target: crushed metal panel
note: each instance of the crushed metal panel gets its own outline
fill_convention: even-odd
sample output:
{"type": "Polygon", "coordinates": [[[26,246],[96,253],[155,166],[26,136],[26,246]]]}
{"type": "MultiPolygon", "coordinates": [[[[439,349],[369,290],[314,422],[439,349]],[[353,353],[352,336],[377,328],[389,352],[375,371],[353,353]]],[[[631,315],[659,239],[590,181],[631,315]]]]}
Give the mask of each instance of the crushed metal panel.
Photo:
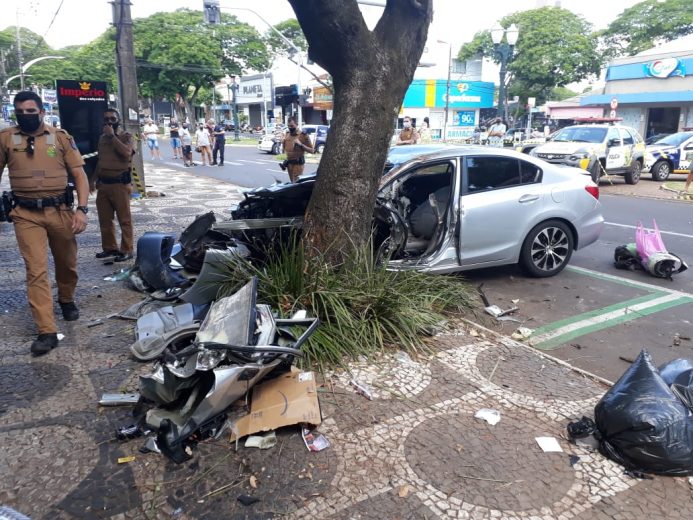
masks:
{"type": "Polygon", "coordinates": [[[211,343],[241,346],[251,345],[255,329],[255,308],[257,292],[257,277],[253,279],[231,296],[220,299],[213,304],[197,335],[196,343],[200,344],[211,343]]]}
{"type": "Polygon", "coordinates": [[[206,251],[203,265],[200,273],[195,283],[179,298],[183,301],[196,304],[203,304],[212,302],[216,299],[220,288],[219,284],[228,280],[227,269],[228,264],[233,262],[238,253],[234,250],[222,250],[210,249],[206,251]]]}

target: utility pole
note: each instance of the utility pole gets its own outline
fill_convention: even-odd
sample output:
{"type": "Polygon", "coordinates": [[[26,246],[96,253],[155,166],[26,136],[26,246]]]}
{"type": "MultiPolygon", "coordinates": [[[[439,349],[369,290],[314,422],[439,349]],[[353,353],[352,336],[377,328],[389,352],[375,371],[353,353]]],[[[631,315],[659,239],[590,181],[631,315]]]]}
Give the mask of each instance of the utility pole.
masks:
{"type": "Polygon", "coordinates": [[[5,50],[0,49],[0,105],[4,104],[5,100],[6,88],[5,83],[7,78],[5,66],[5,50]]]}
{"type": "Polygon", "coordinates": [[[19,8],[16,11],[16,45],[18,64],[19,68],[20,80],[21,91],[24,91],[25,87],[25,82],[23,70],[23,58],[21,44],[21,36],[19,24],[19,8]]]}
{"type": "Polygon", "coordinates": [[[116,29],[116,64],[118,80],[120,116],[126,131],[135,137],[137,154],[133,157],[133,165],[144,189],[146,185],[142,156],[142,144],[139,138],[140,134],[138,102],[138,86],[134,53],[130,0],[112,0],[113,16],[113,24],[116,29]]]}

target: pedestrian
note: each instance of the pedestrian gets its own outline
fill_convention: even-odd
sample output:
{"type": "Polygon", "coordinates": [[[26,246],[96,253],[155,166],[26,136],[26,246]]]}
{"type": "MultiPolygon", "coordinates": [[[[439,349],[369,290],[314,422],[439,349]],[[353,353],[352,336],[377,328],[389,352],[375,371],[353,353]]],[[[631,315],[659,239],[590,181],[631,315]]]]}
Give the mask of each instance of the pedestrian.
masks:
{"type": "Polygon", "coordinates": [[[154,124],[152,120],[148,118],[145,125],[143,129],[143,133],[150,151],[150,157],[153,161],[154,158],[161,160],[158,141],[159,129],[158,125],[154,124]]]}
{"type": "Polygon", "coordinates": [[[96,205],[100,228],[102,251],[94,256],[98,259],[112,258],[114,262],[122,262],[133,258],[133,228],[130,207],[132,188],[131,163],[134,150],[132,134],[120,129],[120,114],[114,109],[109,109],[104,112],[103,119],[104,123],[103,130],[98,143],[98,164],[90,188],[91,192],[97,189],[96,205]],[[121,233],[121,244],[118,248],[115,231],[114,216],[118,221],[121,233]]]}
{"type": "Polygon", "coordinates": [[[296,182],[298,178],[304,171],[305,157],[305,152],[314,153],[310,138],[307,133],[300,131],[297,124],[296,118],[290,116],[287,123],[288,130],[283,139],[283,150],[288,158],[279,166],[284,170],[288,170],[289,177],[291,182],[296,182]]]}
{"type": "Polygon", "coordinates": [[[403,128],[400,132],[397,138],[396,145],[407,145],[416,144],[419,139],[419,135],[416,130],[416,129],[412,127],[411,119],[408,115],[403,118],[403,128]]]}
{"type": "Polygon", "coordinates": [[[71,136],[66,131],[44,124],[43,119],[45,113],[41,99],[35,92],[21,91],[14,96],[14,106],[18,126],[0,130],[0,178],[4,167],[8,166],[13,209],[9,213],[14,225],[19,251],[25,262],[28,299],[33,319],[38,329],[38,338],[32,342],[30,350],[33,355],[44,355],[57,346],[58,341],[48,269],[47,245],[54,259],[58,299],[64,320],[72,322],[80,318],[74,298],[78,278],[77,267],[77,245],[75,236],[86,229],[89,189],[87,177],[83,168],[84,162],[71,136]],[[78,203],[76,211],[72,211],[73,197],[72,187],[68,185],[70,174],[74,180],[78,203]]]}
{"type": "Polygon", "coordinates": [[[182,150],[184,162],[184,166],[187,167],[195,166],[196,165],[193,161],[192,146],[192,137],[189,131],[189,127],[188,123],[183,123],[180,130],[180,134],[182,146],[182,150]]]}
{"type": "Polygon", "coordinates": [[[195,140],[196,150],[201,154],[203,166],[211,166],[211,162],[210,135],[208,130],[203,123],[199,123],[198,128],[195,133],[195,140]]]}
{"type": "Polygon", "coordinates": [[[503,138],[507,130],[507,128],[500,117],[495,119],[495,120],[493,125],[489,128],[489,145],[493,147],[503,147],[503,138]]]}
{"type": "Polygon", "coordinates": [[[213,154],[213,158],[212,165],[217,165],[217,155],[219,152],[219,159],[218,166],[223,166],[224,162],[224,157],[226,140],[224,126],[221,124],[216,124],[213,128],[214,143],[213,154]]]}
{"type": "Polygon", "coordinates": [[[171,145],[173,149],[173,159],[183,158],[181,146],[180,133],[179,135],[180,127],[175,117],[170,120],[170,137],[171,145]]]}
{"type": "Polygon", "coordinates": [[[430,127],[430,122],[429,117],[424,117],[419,134],[420,138],[420,143],[425,144],[430,144],[432,141],[432,137],[430,127]]]}

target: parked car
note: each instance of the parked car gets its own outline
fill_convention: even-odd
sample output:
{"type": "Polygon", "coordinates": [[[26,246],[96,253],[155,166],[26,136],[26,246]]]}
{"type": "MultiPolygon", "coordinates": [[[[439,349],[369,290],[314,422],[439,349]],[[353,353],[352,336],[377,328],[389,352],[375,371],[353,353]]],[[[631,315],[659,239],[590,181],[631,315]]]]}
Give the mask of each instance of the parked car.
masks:
{"type": "Polygon", "coordinates": [[[324,148],[326,143],[329,126],[323,125],[304,124],[301,128],[303,132],[307,133],[311,139],[316,153],[323,153],[324,148]]]}
{"type": "Polygon", "coordinates": [[[653,135],[645,139],[645,144],[647,145],[654,144],[660,140],[665,138],[673,134],[669,133],[660,133],[653,135]]]}
{"type": "MultiPolygon", "coordinates": [[[[375,245],[383,248],[392,268],[444,273],[519,263],[534,277],[547,277],[559,273],[568,263],[574,250],[585,247],[597,240],[604,225],[598,187],[583,170],[558,166],[509,150],[476,146],[413,145],[393,148],[388,157],[389,170],[382,178],[374,212],[375,245]]],[[[235,239],[253,249],[257,244],[268,245],[268,241],[286,238],[288,226],[299,228],[315,182],[315,174],[306,174],[296,182],[258,188],[244,193],[245,198],[232,212],[232,220],[215,224],[216,228],[233,234],[235,239]]]]}
{"type": "Polygon", "coordinates": [[[262,135],[258,142],[258,149],[264,152],[276,155],[282,152],[281,147],[281,137],[279,133],[269,133],[262,135]]]}
{"type": "Polygon", "coordinates": [[[554,164],[561,164],[581,168],[590,172],[593,181],[597,183],[602,175],[623,175],[627,184],[635,184],[639,181],[644,161],[645,145],[639,133],[633,128],[617,124],[591,124],[564,127],[553,138],[551,142],[535,147],[529,154],[554,164]]]}
{"type": "Polygon", "coordinates": [[[644,171],[649,171],[652,175],[652,179],[658,181],[665,181],[673,171],[688,171],[693,160],[693,131],[687,132],[681,132],[669,135],[646,147],[644,171]]]}

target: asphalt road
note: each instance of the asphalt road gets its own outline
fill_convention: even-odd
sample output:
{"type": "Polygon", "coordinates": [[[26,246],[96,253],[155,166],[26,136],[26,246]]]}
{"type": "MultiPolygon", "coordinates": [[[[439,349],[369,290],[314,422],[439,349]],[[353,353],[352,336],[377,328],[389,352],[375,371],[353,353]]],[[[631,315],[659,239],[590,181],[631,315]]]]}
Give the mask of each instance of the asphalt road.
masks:
{"type": "MultiPolygon", "coordinates": [[[[164,164],[174,169],[197,175],[214,178],[243,187],[257,187],[270,185],[277,182],[289,182],[289,176],[279,168],[279,162],[274,156],[258,150],[255,146],[247,145],[227,145],[225,151],[225,160],[223,166],[201,166],[200,154],[193,152],[194,161],[198,166],[184,167],[182,161],[172,159],[172,151],[167,140],[161,140],[161,153],[163,160],[150,160],[148,150],[143,150],[145,163],[160,165],[164,164]]],[[[305,164],[305,173],[313,172],[317,168],[317,164],[305,164]]]]}

